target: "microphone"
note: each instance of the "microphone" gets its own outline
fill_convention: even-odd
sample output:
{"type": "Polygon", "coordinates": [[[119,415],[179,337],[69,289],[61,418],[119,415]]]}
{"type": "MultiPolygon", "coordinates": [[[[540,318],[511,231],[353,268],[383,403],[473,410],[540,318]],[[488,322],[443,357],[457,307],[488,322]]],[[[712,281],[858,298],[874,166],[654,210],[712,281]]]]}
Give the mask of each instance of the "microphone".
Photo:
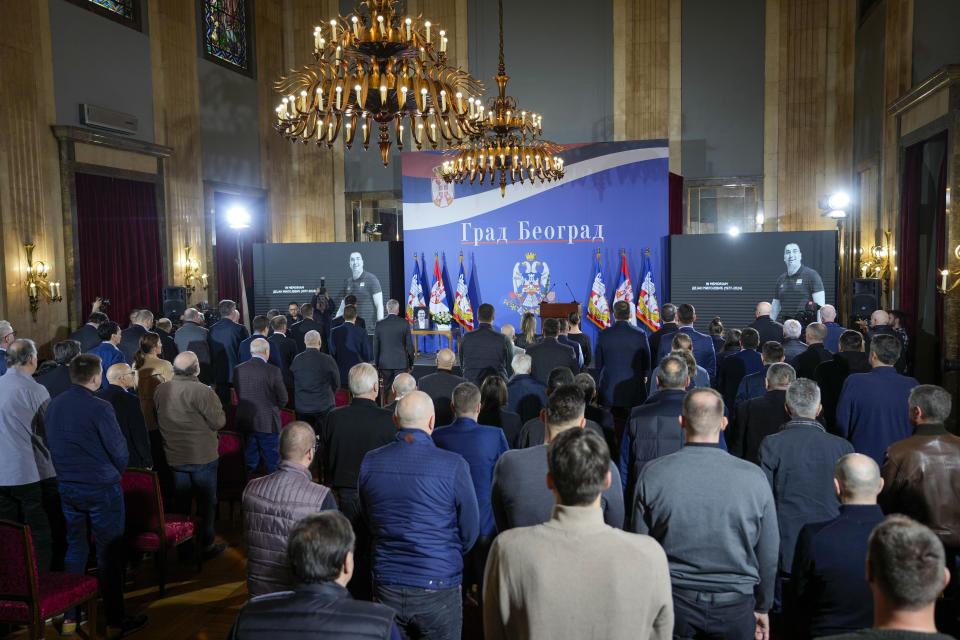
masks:
{"type": "Polygon", "coordinates": [[[568,290],[571,294],[572,300],[575,303],[579,304],[574,293],[567,282],[563,283],[567,286],[568,290]]]}

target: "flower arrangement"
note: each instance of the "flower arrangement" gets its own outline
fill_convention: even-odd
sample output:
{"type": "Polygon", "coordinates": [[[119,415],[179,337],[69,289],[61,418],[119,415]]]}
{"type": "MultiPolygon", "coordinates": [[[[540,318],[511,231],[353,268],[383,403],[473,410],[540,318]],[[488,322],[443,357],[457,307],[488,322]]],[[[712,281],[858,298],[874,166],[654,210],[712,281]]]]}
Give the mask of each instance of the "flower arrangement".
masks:
{"type": "Polygon", "coordinates": [[[453,317],[449,312],[445,311],[438,311],[440,312],[433,313],[432,317],[435,323],[439,325],[448,325],[452,323],[453,317]]]}

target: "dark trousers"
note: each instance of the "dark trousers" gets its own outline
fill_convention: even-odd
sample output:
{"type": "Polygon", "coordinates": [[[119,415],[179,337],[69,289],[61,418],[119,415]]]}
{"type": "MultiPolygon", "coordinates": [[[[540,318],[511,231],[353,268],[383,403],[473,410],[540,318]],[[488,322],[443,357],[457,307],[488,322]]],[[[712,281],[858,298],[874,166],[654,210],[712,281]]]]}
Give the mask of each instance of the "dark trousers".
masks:
{"type": "Polygon", "coordinates": [[[347,587],[353,597],[359,600],[373,600],[372,581],[372,560],[371,537],[361,513],[361,507],[358,493],[356,489],[336,488],[340,511],[350,522],[356,537],[354,552],[354,573],[347,587]]]}
{"type": "Polygon", "coordinates": [[[153,470],[157,473],[162,497],[165,504],[174,505],[172,473],[166,458],[165,450],[163,444],[163,439],[160,431],[158,429],[148,432],[153,463],[153,470]]]}
{"type": "Polygon", "coordinates": [[[226,407],[231,403],[232,399],[231,391],[232,389],[232,384],[225,382],[217,382],[215,385],[215,391],[223,406],[226,407]]]}
{"type": "Polygon", "coordinates": [[[0,518],[13,521],[30,526],[35,555],[39,571],[61,570],[66,547],[65,538],[65,529],[56,478],[50,478],[25,485],[0,487],[0,518]]]}
{"type": "Polygon", "coordinates": [[[445,640],[460,640],[461,636],[463,616],[461,590],[459,586],[452,588],[436,590],[412,587],[378,585],[374,587],[376,600],[394,610],[396,614],[396,623],[404,639],[445,640]]]}
{"type": "Polygon", "coordinates": [[[178,513],[186,515],[191,514],[191,503],[196,497],[199,517],[203,520],[203,527],[201,544],[204,549],[210,548],[215,542],[214,528],[218,471],[218,459],[206,464],[196,464],[171,467],[176,508],[178,513]]]}
{"type": "Polygon", "coordinates": [[[740,640],[753,638],[756,627],[754,612],[755,602],[753,596],[730,592],[718,593],[699,592],[683,589],[673,588],[673,596],[675,620],[673,636],[675,640],[684,639],[709,640],[740,640]]]}
{"type": "Polygon", "coordinates": [[[247,434],[245,454],[246,467],[248,474],[255,473],[262,459],[265,466],[267,475],[275,472],[279,463],[279,454],[278,450],[279,434],[251,432],[247,434]]]}
{"type": "Polygon", "coordinates": [[[382,391],[383,403],[384,405],[388,404],[389,397],[391,390],[392,384],[396,376],[407,371],[406,369],[380,369],[379,371],[382,378],[382,391]]]}
{"type": "Polygon", "coordinates": [[[472,548],[464,557],[464,570],[463,583],[467,588],[469,592],[473,585],[478,585],[478,593],[482,594],[483,588],[483,580],[487,557],[493,540],[493,536],[487,535],[480,535],[472,548]]]}
{"type": "Polygon", "coordinates": [[[314,429],[315,433],[319,435],[319,430],[323,425],[329,412],[329,410],[315,412],[299,411],[296,412],[297,419],[307,422],[314,429]]]}
{"type": "MultiPolygon", "coordinates": [[[[123,494],[119,483],[112,485],[87,485],[78,483],[60,482],[59,489],[66,523],[67,541],[67,551],[64,566],[66,572],[84,575],[89,554],[89,541],[91,534],[95,546],[98,568],[98,581],[100,592],[104,600],[104,611],[108,626],[120,626],[124,618],[123,586],[124,572],[124,530],[125,526],[123,494]]],[[[67,613],[66,618],[76,619],[76,610],[67,613]]]]}

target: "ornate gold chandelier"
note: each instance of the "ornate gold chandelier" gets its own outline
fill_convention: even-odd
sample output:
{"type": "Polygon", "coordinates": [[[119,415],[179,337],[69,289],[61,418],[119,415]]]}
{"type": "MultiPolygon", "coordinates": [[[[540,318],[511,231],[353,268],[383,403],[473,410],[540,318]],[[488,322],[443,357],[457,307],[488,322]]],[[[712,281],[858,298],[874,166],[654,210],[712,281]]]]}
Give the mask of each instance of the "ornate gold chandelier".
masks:
{"type": "Polygon", "coordinates": [[[498,177],[502,197],[504,196],[508,176],[511,185],[518,180],[522,184],[527,179],[545,181],[559,180],[564,176],[563,159],[554,154],[560,151],[560,145],[538,138],[542,133],[542,116],[521,110],[512,96],[506,95],[506,87],[509,77],[505,73],[503,46],[503,1],[499,0],[499,73],[494,77],[499,89],[498,96],[490,99],[487,112],[479,101],[468,101],[475,131],[467,142],[462,143],[447,153],[441,168],[441,175],[446,182],[472,183],[479,176],[481,186],[488,175],[491,186],[498,177]]]}
{"type": "Polygon", "coordinates": [[[389,129],[392,125],[398,148],[402,151],[406,118],[410,144],[420,150],[425,143],[435,150],[439,142],[457,143],[478,132],[469,108],[480,95],[482,85],[466,72],[446,64],[447,33],[419,16],[404,16],[402,0],[362,0],[350,16],[331,19],[328,26],[314,28],[314,62],[282,78],[274,85],[283,97],[276,109],[276,130],[290,141],[311,142],[330,148],[343,128],[345,147],[350,148],[359,132],[364,150],[368,148],[373,127],[377,123],[383,164],[387,167],[391,138],[389,129]]]}

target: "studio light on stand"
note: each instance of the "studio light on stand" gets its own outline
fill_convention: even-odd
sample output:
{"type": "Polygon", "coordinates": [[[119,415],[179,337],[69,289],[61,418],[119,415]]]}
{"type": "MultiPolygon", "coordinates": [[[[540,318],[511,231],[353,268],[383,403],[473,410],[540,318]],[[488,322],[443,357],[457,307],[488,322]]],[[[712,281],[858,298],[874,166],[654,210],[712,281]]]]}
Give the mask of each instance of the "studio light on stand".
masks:
{"type": "Polygon", "coordinates": [[[236,232],[237,244],[237,262],[239,279],[241,312],[243,317],[242,325],[247,326],[249,322],[248,304],[245,285],[242,254],[242,231],[250,227],[250,214],[246,209],[240,206],[233,206],[227,212],[227,220],[228,226],[236,232]]]}
{"type": "Polygon", "coordinates": [[[832,194],[821,197],[818,202],[818,206],[822,212],[821,216],[827,218],[836,220],[838,230],[842,229],[842,221],[848,217],[851,204],[850,196],[845,192],[839,191],[832,194]]]}

